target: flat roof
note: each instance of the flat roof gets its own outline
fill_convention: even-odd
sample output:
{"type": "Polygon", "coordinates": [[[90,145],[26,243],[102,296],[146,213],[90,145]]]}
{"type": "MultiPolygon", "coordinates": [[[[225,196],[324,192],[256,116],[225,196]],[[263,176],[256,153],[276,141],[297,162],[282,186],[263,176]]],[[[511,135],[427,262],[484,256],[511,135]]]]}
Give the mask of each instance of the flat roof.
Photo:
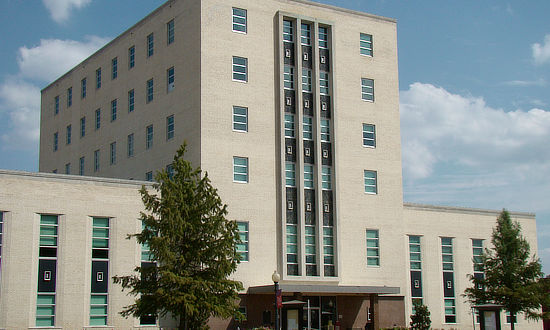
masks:
{"type": "MultiPolygon", "coordinates": [[[[473,208],[464,207],[448,206],[441,206],[424,204],[412,203],[408,203],[404,202],[403,205],[405,209],[440,212],[458,213],[469,214],[490,215],[494,215],[498,216],[502,210],[496,210],[473,208]]],[[[517,212],[509,211],[510,215],[513,217],[530,218],[535,219],[535,213],[523,212],[517,212]]]]}
{"type": "MultiPolygon", "coordinates": [[[[279,286],[283,293],[297,292],[304,293],[328,294],[343,295],[353,295],[376,294],[400,294],[400,287],[376,286],[350,286],[314,284],[287,284],[281,283],[279,286]]],[[[272,294],[274,291],[274,284],[269,285],[257,286],[252,286],[248,288],[248,294],[272,294]]]]}

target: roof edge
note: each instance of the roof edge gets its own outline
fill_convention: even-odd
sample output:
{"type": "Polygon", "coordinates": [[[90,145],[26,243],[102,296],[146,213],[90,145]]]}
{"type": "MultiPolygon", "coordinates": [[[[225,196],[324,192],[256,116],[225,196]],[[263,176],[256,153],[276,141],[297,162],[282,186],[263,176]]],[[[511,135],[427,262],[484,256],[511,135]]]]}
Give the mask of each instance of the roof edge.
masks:
{"type": "MultiPolygon", "coordinates": [[[[500,214],[501,210],[484,209],[452,206],[433,205],[425,204],[404,202],[403,207],[407,209],[439,212],[460,213],[470,214],[489,215],[493,215],[497,216],[500,214]]],[[[512,217],[528,218],[535,219],[536,213],[526,212],[508,211],[512,217]]]]}
{"type": "Polygon", "coordinates": [[[307,0],[285,0],[288,2],[294,2],[309,5],[320,7],[337,11],[344,12],[350,14],[362,16],[380,20],[392,23],[397,23],[397,19],[376,15],[364,12],[331,5],[320,3],[315,1],[307,0]]]}

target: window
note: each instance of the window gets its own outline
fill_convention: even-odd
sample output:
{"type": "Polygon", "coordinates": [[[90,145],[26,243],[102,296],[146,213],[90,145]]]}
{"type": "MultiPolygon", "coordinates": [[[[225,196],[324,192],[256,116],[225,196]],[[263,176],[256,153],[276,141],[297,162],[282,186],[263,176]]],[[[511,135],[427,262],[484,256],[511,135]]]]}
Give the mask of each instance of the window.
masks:
{"type": "Polygon", "coordinates": [[[311,28],[309,24],[306,24],[302,23],[301,26],[301,44],[303,45],[307,45],[307,46],[311,45],[311,28]]]}
{"type": "Polygon", "coordinates": [[[153,125],[151,125],[146,127],[146,149],[148,149],[152,148],[153,144],[153,125]]]}
{"type": "Polygon", "coordinates": [[[364,185],[365,193],[373,194],[377,194],[377,173],[376,171],[364,170],[364,185]]]}
{"type": "Polygon", "coordinates": [[[242,157],[233,157],[233,181],[236,182],[247,183],[248,181],[248,158],[242,157]]]}
{"type": "Polygon", "coordinates": [[[147,36],[147,57],[149,57],[153,56],[154,52],[154,34],[152,33],[147,36]]]}
{"type": "Polygon", "coordinates": [[[380,259],[379,236],[379,230],[366,230],[367,253],[367,266],[380,266],[380,259]]]}
{"type": "Polygon", "coordinates": [[[237,250],[237,252],[240,258],[240,261],[249,261],[249,227],[248,222],[237,222],[238,230],[238,237],[240,241],[240,242],[236,244],[237,250]]]}
{"type": "Polygon", "coordinates": [[[67,108],[71,106],[72,104],[72,87],[71,87],[67,89],[67,108]]]}
{"type": "Polygon", "coordinates": [[[366,147],[373,147],[373,149],[376,145],[375,132],[375,125],[363,123],[363,146],[366,147]]]}
{"type": "Polygon", "coordinates": [[[85,129],[86,117],[82,117],[80,120],[80,136],[82,139],[85,135],[85,129]]]}
{"type": "Polygon", "coordinates": [[[70,163],[66,163],[68,164],[65,164],[65,174],[70,174],[70,168],[71,164],[70,163]]]}
{"type": "Polygon", "coordinates": [[[54,107],[54,113],[56,116],[59,112],[60,108],[60,100],[59,95],[57,96],[55,96],[54,101],[55,106],[54,107]]]}
{"type": "Polygon", "coordinates": [[[332,224],[326,222],[323,226],[323,242],[324,264],[324,276],[336,276],[335,268],[334,247],[334,232],[332,224]]]}
{"type": "Polygon", "coordinates": [[[84,175],[85,165],[85,157],[80,157],[79,162],[79,175],[84,175]]]}
{"type": "Polygon", "coordinates": [[[446,298],[445,300],[444,298],[445,310],[445,323],[456,323],[456,306],[455,299],[453,298],[446,298]]]}
{"type": "Polygon", "coordinates": [[[100,151],[99,149],[94,151],[94,172],[98,172],[100,168],[100,151]]]}
{"type": "Polygon", "coordinates": [[[111,122],[115,121],[117,118],[117,99],[115,99],[111,101],[111,122]]]}
{"type": "MultiPolygon", "coordinates": [[[[506,322],[507,324],[511,324],[512,322],[512,317],[510,312],[508,311],[506,311],[506,322]]],[[[514,324],[515,324],[519,323],[517,321],[517,313],[513,318],[514,324]]]]}
{"type": "Polygon", "coordinates": [[[319,26],[318,32],[319,31],[318,35],[319,43],[319,48],[323,49],[327,49],[328,47],[328,28],[319,26]]]}
{"type": "MultiPolygon", "coordinates": [[[[94,217],[92,220],[92,270],[91,278],[93,283],[109,281],[108,270],[110,226],[110,219],[94,217]],[[102,268],[106,270],[97,270],[102,268]]],[[[108,319],[108,285],[92,285],[90,303],[90,326],[107,325],[108,319]]]]}
{"type": "Polygon", "coordinates": [[[155,80],[151,79],[147,81],[146,96],[147,103],[153,101],[154,95],[154,81],[155,80]]]}
{"type": "Polygon", "coordinates": [[[238,81],[247,82],[247,58],[245,58],[233,56],[233,67],[232,65],[233,79],[234,81],[238,81]]]}
{"type": "Polygon", "coordinates": [[[248,109],[245,107],[237,106],[233,106],[233,130],[236,131],[247,132],[248,130],[248,109]]]}
{"type": "Polygon", "coordinates": [[[372,35],[361,33],[360,34],[360,54],[363,55],[369,56],[373,56],[372,37],[372,35]]]}
{"type": "Polygon", "coordinates": [[[304,116],[303,119],[303,138],[306,140],[312,140],[313,136],[312,129],[313,125],[312,124],[312,117],[308,116],[304,116]]]}
{"type": "Polygon", "coordinates": [[[135,65],[135,46],[133,46],[128,49],[128,57],[129,69],[133,68],[135,65]]]}
{"type": "Polygon", "coordinates": [[[134,111],[135,103],[135,98],[134,89],[133,89],[128,92],[128,112],[132,112],[134,111]]]}
{"type": "Polygon", "coordinates": [[[483,253],[483,240],[479,239],[472,239],[473,257],[474,268],[474,272],[483,272],[483,261],[482,257],[483,253]]]}
{"type": "Polygon", "coordinates": [[[302,70],[302,91],[305,92],[311,92],[312,90],[312,75],[311,70],[304,68],[302,70]]]}
{"type": "Polygon", "coordinates": [[[101,123],[101,109],[97,109],[95,112],[95,128],[96,130],[100,129],[101,123]]]}
{"type": "Polygon", "coordinates": [[[101,87],[101,68],[98,68],[96,71],[96,89],[102,88],[101,87]]]}
{"type": "Polygon", "coordinates": [[[373,102],[374,100],[374,80],[372,79],[365,78],[361,78],[361,88],[362,86],[361,96],[362,100],[366,101],[370,101],[373,102]]]}
{"type": "Polygon", "coordinates": [[[453,245],[452,238],[446,237],[442,237],[441,239],[442,253],[442,260],[443,270],[446,271],[453,271],[454,267],[453,266],[453,245]]]}
{"type": "Polygon", "coordinates": [[[420,236],[409,236],[409,241],[410,263],[410,269],[413,270],[421,270],[421,261],[422,263],[421,254],[421,249],[420,240],[421,240],[420,236]]]}
{"type": "Polygon", "coordinates": [[[285,127],[284,129],[285,133],[285,137],[292,138],[296,137],[295,136],[295,122],[294,115],[290,114],[286,114],[284,115],[285,127]]]}
{"type": "Polygon", "coordinates": [[[329,75],[327,72],[323,72],[321,71],[319,75],[319,80],[320,94],[324,95],[328,95],[329,93],[329,75]]]}
{"type": "Polygon", "coordinates": [[[165,167],[166,171],[167,174],[169,179],[172,180],[174,176],[174,168],[172,164],[170,164],[165,167]]]}
{"type": "Polygon", "coordinates": [[[118,75],[118,58],[116,57],[112,59],[111,64],[111,76],[112,80],[116,79],[118,75]]]}
{"type": "Polygon", "coordinates": [[[232,28],[233,32],[246,33],[247,33],[247,11],[244,9],[236,8],[232,8],[232,13],[233,11],[232,18],[233,23],[232,28]]]}
{"type": "Polygon", "coordinates": [[[174,67],[172,67],[167,70],[167,92],[172,92],[170,91],[174,90],[175,84],[175,76],[174,67]]]}
{"type": "Polygon", "coordinates": [[[322,119],[320,120],[321,140],[323,142],[330,142],[330,120],[328,119],[322,119]]]}
{"type": "Polygon", "coordinates": [[[284,82],[284,88],[287,89],[294,89],[294,69],[293,67],[289,65],[285,65],[284,68],[284,76],[283,74],[284,82]]]}
{"type": "Polygon", "coordinates": [[[72,126],[70,125],[69,124],[66,128],[66,143],[67,145],[71,144],[72,136],[72,126]]]}
{"type": "Polygon", "coordinates": [[[166,118],[166,139],[169,140],[173,138],[174,136],[174,115],[171,115],[166,118]]]}
{"type": "Polygon", "coordinates": [[[296,182],[295,165],[294,163],[287,162],[285,165],[285,186],[288,187],[294,187],[296,186],[296,182]]]}
{"type": "Polygon", "coordinates": [[[87,79],[85,78],[84,77],[81,81],[81,98],[84,99],[86,97],[87,79]]]}
{"type": "Polygon", "coordinates": [[[153,175],[152,171],[148,171],[147,173],[146,171],[146,181],[153,181],[153,175]]]}
{"type": "Polygon", "coordinates": [[[308,164],[304,165],[304,188],[307,189],[313,189],[314,183],[313,166],[311,165],[306,165],[308,164]]]}
{"type": "Polygon", "coordinates": [[[167,30],[167,44],[172,44],[174,41],[175,34],[174,23],[174,19],[172,19],[166,24],[167,30]]]}
{"type": "Polygon", "coordinates": [[[331,171],[331,167],[325,166],[323,166],[322,169],[322,189],[325,190],[330,190],[332,189],[331,178],[332,178],[331,171]]]}
{"type": "Polygon", "coordinates": [[[39,285],[37,290],[36,323],[36,327],[51,327],[55,325],[55,321],[56,315],[55,311],[56,307],[56,295],[55,288],[57,261],[58,233],[58,228],[59,220],[57,215],[40,215],[39,258],[38,281],[39,285]],[[41,283],[47,284],[49,285],[40,285],[41,283]]]}
{"type": "Polygon", "coordinates": [[[132,157],[134,154],[134,134],[132,133],[127,136],[127,155],[128,157],[132,157]]]}
{"type": "Polygon", "coordinates": [[[116,163],[116,142],[112,142],[110,145],[110,165],[115,165],[116,163]]]}
{"type": "Polygon", "coordinates": [[[305,252],[306,276],[317,276],[317,268],[316,241],[316,229],[315,225],[310,225],[306,224],[305,227],[304,240],[305,238],[305,252]]]}
{"type": "Polygon", "coordinates": [[[53,150],[54,152],[58,150],[58,132],[55,132],[53,136],[53,150]]]}
{"type": "Polygon", "coordinates": [[[293,42],[293,24],[292,22],[287,20],[283,20],[283,41],[286,42],[293,42]]]}
{"type": "Polygon", "coordinates": [[[286,226],[286,235],[287,271],[288,275],[299,275],[298,258],[298,243],[297,224],[287,223],[286,226]]]}

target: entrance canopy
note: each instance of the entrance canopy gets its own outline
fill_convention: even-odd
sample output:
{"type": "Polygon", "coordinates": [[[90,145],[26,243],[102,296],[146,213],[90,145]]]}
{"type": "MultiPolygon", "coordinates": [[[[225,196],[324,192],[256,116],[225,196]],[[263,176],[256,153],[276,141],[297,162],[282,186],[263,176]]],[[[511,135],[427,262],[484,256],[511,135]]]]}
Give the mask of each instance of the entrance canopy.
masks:
{"type": "MultiPolygon", "coordinates": [[[[289,293],[296,292],[312,294],[348,295],[380,294],[400,294],[400,287],[376,286],[350,286],[328,285],[315,285],[293,284],[281,284],[280,282],[279,287],[283,293],[289,293]]],[[[274,291],[274,285],[265,285],[263,286],[257,286],[249,287],[247,294],[272,294],[274,291]]]]}

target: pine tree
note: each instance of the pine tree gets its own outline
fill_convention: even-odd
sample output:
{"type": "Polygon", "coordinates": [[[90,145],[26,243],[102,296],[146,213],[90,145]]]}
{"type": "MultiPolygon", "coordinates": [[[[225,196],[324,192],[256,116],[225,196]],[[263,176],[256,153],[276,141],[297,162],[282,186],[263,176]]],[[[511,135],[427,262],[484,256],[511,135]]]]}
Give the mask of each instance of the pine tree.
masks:
{"type": "Polygon", "coordinates": [[[177,152],[172,163],[173,175],[164,170],[157,173],[153,187],[157,194],[151,193],[143,186],[140,191],[145,209],[141,216],[144,227],[141,233],[131,234],[128,238],[135,237],[138,243],[148,245],[152,261],[156,263],[156,267],[135,267],[137,274],[126,276],[116,276],[112,279],[136,298],[134,304],[125,307],[121,314],[126,317],[131,316],[138,317],[150,315],[162,316],[169,315],[179,319],[179,329],[208,329],[206,323],[211,316],[227,318],[238,314],[237,309],[238,290],[242,290],[242,283],[227,279],[235,270],[240,259],[235,247],[239,241],[236,221],[227,220],[227,206],[223,204],[206,173],[202,173],[200,168],[193,169],[189,161],[182,159],[186,148],[184,144],[177,152]]]}
{"type": "Polygon", "coordinates": [[[411,330],[429,330],[431,325],[430,313],[427,306],[423,304],[419,300],[414,300],[413,302],[415,313],[411,315],[411,320],[410,324],[411,330]]]}
{"type": "Polygon", "coordinates": [[[502,305],[512,316],[511,330],[515,329],[515,321],[518,312],[523,312],[528,319],[539,319],[548,316],[542,313],[541,307],[549,302],[547,281],[542,280],[543,275],[540,260],[530,255],[530,245],[521,234],[521,228],[518,222],[512,221],[508,211],[503,210],[497,219],[497,226],[493,230],[490,249],[486,248],[481,258],[484,276],[477,278],[469,274],[473,286],[465,290],[465,296],[472,305],[491,303],[502,305]]]}

